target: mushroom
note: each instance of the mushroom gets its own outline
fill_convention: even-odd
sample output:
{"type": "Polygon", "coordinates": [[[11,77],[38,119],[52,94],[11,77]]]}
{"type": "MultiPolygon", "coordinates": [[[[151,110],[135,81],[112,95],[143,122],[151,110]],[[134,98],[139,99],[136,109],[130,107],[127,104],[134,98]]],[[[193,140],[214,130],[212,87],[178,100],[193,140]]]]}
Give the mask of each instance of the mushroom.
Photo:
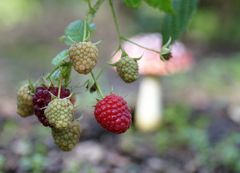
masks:
{"type": "MultiPolygon", "coordinates": [[[[161,35],[156,33],[150,34],[143,34],[135,36],[129,39],[136,43],[149,49],[156,50],[156,51],[147,50],[129,42],[123,43],[123,48],[127,54],[131,57],[143,57],[138,61],[139,67],[139,73],[145,77],[140,81],[140,84],[136,106],[135,123],[138,129],[145,132],[152,131],[159,127],[162,117],[162,91],[160,83],[160,76],[168,75],[173,74],[179,72],[187,71],[191,66],[193,62],[192,56],[190,52],[186,50],[185,46],[181,42],[176,42],[172,45],[171,49],[171,53],[172,57],[168,61],[164,61],[160,59],[160,54],[156,52],[157,51],[161,51],[162,44],[162,40],[161,35]]],[[[115,63],[121,56],[121,52],[119,52],[112,58],[115,63]]]]}

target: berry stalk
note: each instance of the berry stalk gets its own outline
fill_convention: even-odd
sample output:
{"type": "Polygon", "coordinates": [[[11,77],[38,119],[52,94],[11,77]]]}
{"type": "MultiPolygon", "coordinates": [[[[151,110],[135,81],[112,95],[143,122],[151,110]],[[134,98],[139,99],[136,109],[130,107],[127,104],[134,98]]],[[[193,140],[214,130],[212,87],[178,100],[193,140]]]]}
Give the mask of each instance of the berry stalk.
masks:
{"type": "Polygon", "coordinates": [[[96,13],[104,1],[105,0],[98,0],[93,7],[91,7],[90,2],[89,0],[88,0],[88,4],[90,8],[89,9],[88,14],[87,12],[87,16],[86,19],[87,17],[87,22],[90,23],[91,23],[96,14],[96,13]]]}
{"type": "Polygon", "coordinates": [[[99,96],[102,98],[104,98],[103,92],[102,91],[99,85],[93,72],[91,70],[90,74],[91,72],[91,76],[96,86],[97,91],[99,96]]]}
{"type": "Polygon", "coordinates": [[[113,6],[112,0],[109,0],[109,3],[111,10],[113,18],[117,33],[118,37],[118,39],[119,49],[121,46],[121,34],[119,25],[115,10],[113,6]]]}
{"type": "MultiPolygon", "coordinates": [[[[91,23],[93,19],[94,18],[96,13],[104,1],[105,0],[99,0],[95,3],[94,7],[91,7],[91,4],[89,0],[88,1],[89,11],[86,17],[86,20],[84,22],[84,34],[83,38],[84,42],[87,38],[86,39],[87,33],[86,35],[87,31],[87,27],[85,27],[89,24],[87,23],[91,23]]],[[[100,86],[96,79],[96,78],[93,72],[91,71],[90,73],[93,80],[96,86],[97,92],[100,98],[104,98],[104,96],[100,86]]]]}
{"type": "Polygon", "coordinates": [[[156,53],[161,54],[161,52],[153,49],[148,48],[139,44],[128,39],[122,36],[121,37],[120,39],[128,42],[141,48],[151,51],[156,53]]]}

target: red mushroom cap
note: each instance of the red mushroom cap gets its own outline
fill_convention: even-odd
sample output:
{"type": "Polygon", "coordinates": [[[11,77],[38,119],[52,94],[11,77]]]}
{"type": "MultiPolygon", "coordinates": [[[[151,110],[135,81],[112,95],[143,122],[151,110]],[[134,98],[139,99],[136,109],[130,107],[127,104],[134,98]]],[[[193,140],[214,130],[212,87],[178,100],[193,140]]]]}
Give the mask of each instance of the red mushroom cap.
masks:
{"type": "MultiPolygon", "coordinates": [[[[175,42],[172,46],[171,52],[172,56],[169,61],[164,61],[160,59],[160,54],[149,50],[147,50],[138,46],[128,42],[123,43],[123,48],[129,56],[133,58],[139,57],[143,57],[138,61],[139,65],[139,73],[143,75],[167,75],[182,71],[186,71],[187,70],[192,66],[193,62],[192,54],[188,51],[187,51],[185,47],[182,43],[178,42],[175,42]]],[[[140,45],[157,51],[161,51],[162,43],[162,38],[160,34],[152,33],[154,34],[141,34],[130,38],[130,40],[140,45]]],[[[113,62],[116,62],[121,56],[121,52],[118,52],[113,58],[113,62]]]]}

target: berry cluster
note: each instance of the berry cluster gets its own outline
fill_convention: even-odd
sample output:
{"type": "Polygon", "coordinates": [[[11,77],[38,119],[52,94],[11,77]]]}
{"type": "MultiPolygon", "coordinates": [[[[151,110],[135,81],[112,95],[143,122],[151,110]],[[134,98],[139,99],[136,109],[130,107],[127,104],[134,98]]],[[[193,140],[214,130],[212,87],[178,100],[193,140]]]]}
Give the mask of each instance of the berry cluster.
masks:
{"type": "MultiPolygon", "coordinates": [[[[91,34],[96,29],[95,24],[92,23],[94,16],[104,1],[98,0],[94,2],[87,0],[89,9],[84,20],[77,20],[69,24],[66,28],[63,35],[60,40],[64,42],[69,48],[62,51],[51,61],[54,66],[52,71],[46,74],[41,80],[37,80],[34,84],[30,82],[21,86],[18,91],[17,96],[17,113],[22,117],[27,117],[35,114],[39,121],[43,126],[51,128],[52,132],[52,135],[56,145],[63,151],[69,151],[73,149],[79,141],[80,135],[80,124],[74,117],[75,103],[75,99],[72,92],[68,89],[71,82],[71,72],[73,68],[79,75],[86,75],[90,73],[91,79],[89,79],[85,82],[87,90],[91,93],[96,91],[98,95],[97,101],[94,112],[96,121],[105,129],[110,132],[118,134],[126,132],[130,127],[132,122],[132,118],[130,110],[124,98],[115,94],[111,93],[106,96],[105,97],[97,80],[101,73],[96,77],[93,71],[98,61],[99,51],[97,46],[99,42],[95,43],[91,42],[91,34]]],[[[139,47],[159,53],[161,59],[167,60],[171,58],[171,53],[170,49],[171,39],[161,47],[161,52],[144,47],[126,38],[120,33],[120,29],[112,2],[112,0],[109,0],[109,3],[116,28],[118,39],[118,46],[114,56],[119,52],[123,53],[120,58],[116,63],[112,64],[120,78],[126,83],[132,83],[138,79],[138,61],[140,58],[129,57],[123,48],[122,41],[126,41],[139,47]]]]}
{"type": "MultiPolygon", "coordinates": [[[[17,113],[22,117],[26,117],[35,114],[39,121],[43,126],[51,128],[52,132],[52,135],[56,145],[63,151],[70,151],[78,143],[80,136],[80,124],[74,117],[75,101],[73,94],[68,88],[71,83],[71,72],[73,68],[78,74],[83,75],[91,74],[91,79],[87,79],[87,88],[90,93],[97,91],[98,95],[97,101],[94,112],[96,121],[105,129],[110,132],[118,134],[126,132],[130,128],[132,121],[131,113],[126,101],[122,97],[112,93],[105,96],[104,95],[97,81],[98,77],[95,77],[93,70],[97,63],[98,59],[99,51],[97,47],[97,43],[90,42],[91,33],[94,29],[90,20],[87,19],[83,21],[79,20],[72,23],[65,29],[65,34],[62,38],[67,39],[64,41],[69,47],[69,49],[64,50],[53,59],[52,63],[55,67],[51,72],[44,76],[41,83],[37,81],[33,84],[30,82],[19,88],[17,99],[17,113]],[[82,30],[82,34],[78,32],[82,30]]],[[[116,67],[117,73],[124,82],[129,83],[134,82],[138,77],[138,59],[130,58],[125,51],[120,60],[112,65],[116,67]]],[[[119,50],[123,51],[120,45],[119,46],[119,50]]]]}

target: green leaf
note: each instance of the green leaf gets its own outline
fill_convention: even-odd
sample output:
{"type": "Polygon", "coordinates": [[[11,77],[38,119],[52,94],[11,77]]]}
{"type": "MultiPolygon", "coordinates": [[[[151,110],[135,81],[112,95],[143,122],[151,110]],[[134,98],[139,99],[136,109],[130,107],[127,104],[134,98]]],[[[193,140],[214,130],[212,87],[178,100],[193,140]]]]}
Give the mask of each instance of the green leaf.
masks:
{"type": "Polygon", "coordinates": [[[61,76],[61,69],[59,69],[55,71],[50,77],[52,81],[59,81],[59,80],[61,76]]]}
{"type": "Polygon", "coordinates": [[[132,8],[136,8],[140,6],[141,2],[141,0],[124,0],[124,2],[126,5],[127,6],[132,8]]]}
{"type": "Polygon", "coordinates": [[[71,62],[65,62],[61,64],[58,67],[49,77],[50,78],[52,82],[59,82],[60,79],[63,79],[64,85],[65,86],[67,86],[69,83],[70,78],[71,74],[72,64],[71,62]]]}
{"type": "Polygon", "coordinates": [[[69,54],[67,49],[66,49],[62,51],[58,54],[52,59],[52,64],[56,66],[60,65],[64,60],[68,58],[69,54]]]}
{"type": "Polygon", "coordinates": [[[154,8],[156,8],[163,11],[167,13],[169,13],[173,14],[174,12],[172,5],[172,0],[145,0],[146,3],[150,6],[154,8]]]}
{"type": "Polygon", "coordinates": [[[84,33],[84,29],[86,23],[87,25],[86,31],[87,30],[85,37],[89,38],[88,37],[90,36],[91,32],[93,32],[96,28],[95,24],[91,23],[92,24],[88,24],[85,21],[81,20],[77,20],[69,24],[66,28],[64,32],[65,35],[64,40],[65,44],[69,46],[73,44],[74,42],[78,42],[83,41],[84,33]]]}
{"type": "Polygon", "coordinates": [[[65,64],[61,67],[61,76],[64,80],[64,85],[67,86],[70,79],[72,66],[71,62],[69,62],[65,64]]]}
{"type": "Polygon", "coordinates": [[[173,41],[179,38],[181,34],[185,31],[197,7],[197,0],[173,0],[173,2],[174,14],[166,14],[166,15],[163,20],[162,28],[163,42],[166,43],[170,36],[173,40],[173,41]]]}

